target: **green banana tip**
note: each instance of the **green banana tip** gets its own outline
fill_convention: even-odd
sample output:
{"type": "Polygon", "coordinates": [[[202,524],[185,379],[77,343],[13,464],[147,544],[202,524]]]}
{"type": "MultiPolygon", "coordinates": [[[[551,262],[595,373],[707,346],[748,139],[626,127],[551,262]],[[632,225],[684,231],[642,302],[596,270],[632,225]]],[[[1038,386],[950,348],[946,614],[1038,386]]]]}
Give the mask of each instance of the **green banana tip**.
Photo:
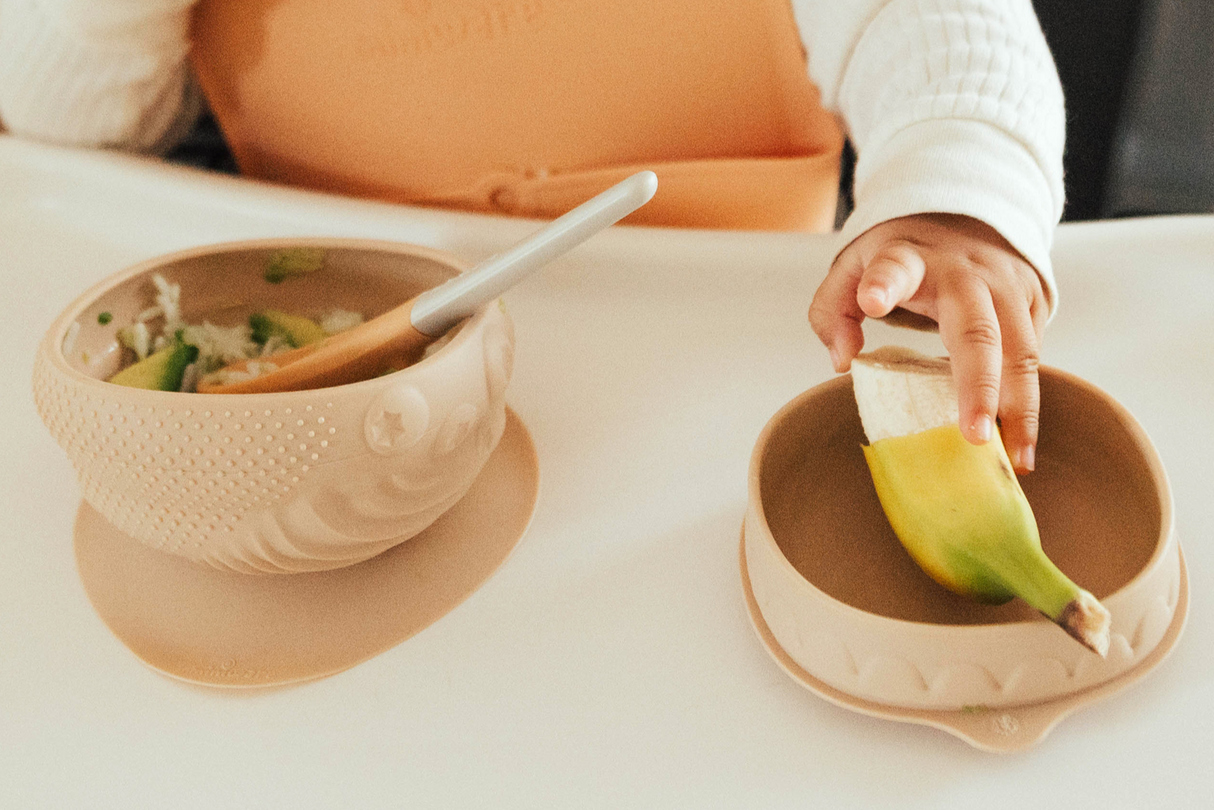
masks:
{"type": "Polygon", "coordinates": [[[1076,598],[1066,605],[1056,621],[1066,632],[1085,646],[1102,657],[1106,657],[1109,649],[1111,616],[1107,610],[1094,596],[1086,591],[1080,591],[1076,598]]]}

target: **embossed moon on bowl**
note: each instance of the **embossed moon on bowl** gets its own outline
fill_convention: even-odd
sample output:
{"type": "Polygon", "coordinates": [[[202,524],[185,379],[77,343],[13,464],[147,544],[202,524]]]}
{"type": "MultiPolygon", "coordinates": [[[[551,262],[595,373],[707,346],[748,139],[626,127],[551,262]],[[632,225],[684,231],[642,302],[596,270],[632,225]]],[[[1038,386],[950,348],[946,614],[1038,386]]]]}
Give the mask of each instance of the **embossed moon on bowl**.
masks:
{"type": "Polygon", "coordinates": [[[982,605],[945,590],[923,573],[903,550],[884,517],[860,449],[864,437],[848,377],[840,377],[808,391],[784,407],[765,427],[752,454],[745,532],[746,565],[756,604],[780,647],[811,675],[847,694],[889,706],[941,709],[1012,706],[1040,702],[1112,680],[1146,657],[1167,633],[1179,596],[1180,571],[1168,480],[1150,441],[1131,415],[1107,394],[1070,374],[1047,368],[1041,371],[1042,423],[1036,471],[1021,480],[1037,517],[1045,550],[1069,576],[1100,598],[1112,614],[1112,645],[1103,661],[1018,600],[999,606],[982,605]]]}
{"type": "Polygon", "coordinates": [[[112,525],[149,546],[223,568],[252,573],[286,573],[330,569],[363,561],[422,531],[464,495],[494,449],[505,427],[505,396],[514,345],[510,319],[496,303],[480,309],[444,346],[414,365],[379,378],[327,389],[254,395],[185,394],[128,388],[104,382],[117,363],[116,332],[147,306],[153,273],[182,286],[183,318],[188,322],[240,323],[258,308],[304,313],[343,308],[372,317],[465,269],[456,259],[428,248],[366,240],[286,239],[223,244],[185,251],[144,262],[99,283],[69,306],[45,335],[35,363],[34,394],[40,415],[75,466],[85,498],[112,525]],[[273,284],[263,278],[267,260],[279,250],[300,247],[324,250],[323,269],[273,284]]]}

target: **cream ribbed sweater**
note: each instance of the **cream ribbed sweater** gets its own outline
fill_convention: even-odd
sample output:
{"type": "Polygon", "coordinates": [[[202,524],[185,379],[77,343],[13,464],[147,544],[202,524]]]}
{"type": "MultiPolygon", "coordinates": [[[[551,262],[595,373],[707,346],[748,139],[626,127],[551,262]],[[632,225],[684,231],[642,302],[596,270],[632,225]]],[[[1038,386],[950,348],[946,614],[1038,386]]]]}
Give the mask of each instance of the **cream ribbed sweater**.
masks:
{"type": "MultiPolygon", "coordinates": [[[[888,219],[913,213],[942,212],[971,215],[993,226],[1041,272],[1052,305],[1056,299],[1049,253],[1062,205],[1063,97],[1054,65],[1029,0],[791,0],[809,57],[809,74],[822,91],[825,106],[839,113],[857,150],[855,209],[840,234],[840,248],[870,227],[888,219]]],[[[0,0],[0,118],[13,133],[61,143],[120,147],[149,152],[162,151],[186,133],[201,106],[186,63],[189,0],[0,0]]]]}

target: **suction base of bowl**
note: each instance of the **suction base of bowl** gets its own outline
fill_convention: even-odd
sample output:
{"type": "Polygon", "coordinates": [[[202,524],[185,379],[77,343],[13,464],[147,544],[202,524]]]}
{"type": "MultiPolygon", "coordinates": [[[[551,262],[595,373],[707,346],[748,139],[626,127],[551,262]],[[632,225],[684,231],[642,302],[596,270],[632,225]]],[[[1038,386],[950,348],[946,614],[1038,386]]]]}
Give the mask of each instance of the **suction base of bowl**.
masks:
{"type": "Polygon", "coordinates": [[[1122,690],[1146,675],[1166,658],[1179,639],[1187,617],[1189,602],[1188,577],[1183,555],[1180,551],[1180,580],[1179,595],[1171,624],[1157,646],[1140,662],[1117,677],[1098,686],[1040,703],[985,710],[935,710],[913,709],[886,705],[852,696],[817,679],[798,664],[782,649],[763,618],[752,590],[745,554],[744,536],[740,551],[741,578],[748,612],[753,626],[764,648],[776,662],[792,679],[820,697],[843,708],[873,717],[933,727],[949,733],[982,750],[999,753],[1008,753],[1027,749],[1042,741],[1059,722],[1074,711],[1122,690]]]}
{"type": "Polygon", "coordinates": [[[510,555],[530,524],[538,493],[539,469],[534,445],[522,421],[508,409],[507,429],[467,495],[424,532],[363,563],[324,572],[257,576],[217,570],[150,548],[119,532],[86,503],[82,503],[75,523],[75,548],[78,571],[90,601],[106,625],[140,660],[161,673],[192,683],[224,687],[264,687],[311,680],[340,672],[394,647],[446,615],[484,583],[510,555]]]}

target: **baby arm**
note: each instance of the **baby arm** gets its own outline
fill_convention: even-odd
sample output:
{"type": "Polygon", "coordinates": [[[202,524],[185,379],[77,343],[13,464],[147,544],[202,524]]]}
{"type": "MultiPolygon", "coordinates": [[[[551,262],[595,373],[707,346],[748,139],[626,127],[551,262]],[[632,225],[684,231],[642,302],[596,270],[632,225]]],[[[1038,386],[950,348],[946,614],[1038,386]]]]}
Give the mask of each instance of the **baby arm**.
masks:
{"type": "Polygon", "coordinates": [[[62,144],[113,147],[155,153],[169,148],[186,133],[201,109],[201,97],[191,81],[187,60],[189,8],[194,0],[0,0],[0,119],[13,134],[62,144]]]}
{"type": "Polygon", "coordinates": [[[1061,159],[1064,136],[1062,93],[1054,66],[1029,0],[899,0],[835,3],[796,0],[794,6],[810,55],[810,70],[827,104],[841,113],[858,154],[855,188],[856,207],[840,234],[842,248],[814,298],[809,319],[840,372],[863,346],[862,320],[901,308],[936,321],[955,368],[963,433],[974,443],[986,440],[993,418],[1000,417],[1004,442],[1019,472],[1033,468],[1039,407],[1037,365],[1043,330],[1056,300],[1049,250],[1063,203],[1061,159]]]}

